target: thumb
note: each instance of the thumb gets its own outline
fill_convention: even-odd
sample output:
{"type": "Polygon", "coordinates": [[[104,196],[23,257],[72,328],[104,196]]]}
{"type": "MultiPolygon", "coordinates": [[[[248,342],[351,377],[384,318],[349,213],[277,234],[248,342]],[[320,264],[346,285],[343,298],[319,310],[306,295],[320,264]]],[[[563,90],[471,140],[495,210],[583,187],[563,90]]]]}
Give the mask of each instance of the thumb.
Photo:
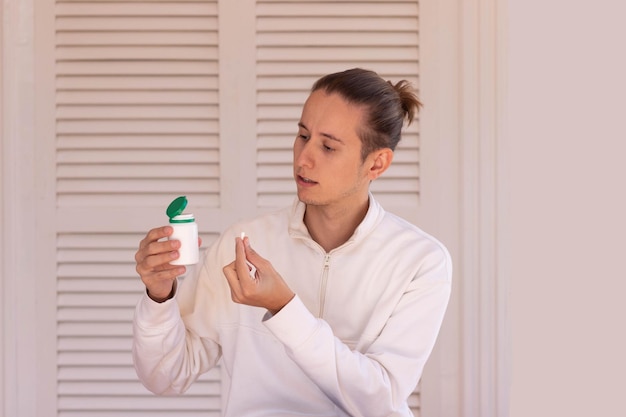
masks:
{"type": "Polygon", "coordinates": [[[264,261],[264,258],[259,255],[251,246],[250,241],[248,237],[244,237],[244,247],[246,258],[251,263],[256,266],[263,261],[264,261]]]}

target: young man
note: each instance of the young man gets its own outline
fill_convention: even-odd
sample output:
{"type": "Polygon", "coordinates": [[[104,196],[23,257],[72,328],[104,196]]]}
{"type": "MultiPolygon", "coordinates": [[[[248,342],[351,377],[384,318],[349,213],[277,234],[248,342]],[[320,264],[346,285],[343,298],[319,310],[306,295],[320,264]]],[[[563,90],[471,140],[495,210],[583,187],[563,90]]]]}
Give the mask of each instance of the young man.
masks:
{"type": "Polygon", "coordinates": [[[291,207],[230,227],[208,250],[200,268],[177,289],[176,280],[186,269],[168,264],[177,257],[178,241],[160,241],[172,233],[168,226],[150,230],[136,254],[137,270],[147,289],[135,310],[133,355],[137,372],[146,387],[157,394],[182,393],[202,374],[221,361],[225,373],[224,410],[225,416],[412,416],[407,399],[416,386],[437,336],[450,295],[451,258],[443,245],[413,225],[385,211],[369,191],[369,184],[388,169],[405,120],[410,123],[420,104],[409,83],[402,81],[393,86],[371,71],[354,69],[325,76],[315,83],[303,109],[294,146],[293,166],[298,195],[291,207]],[[257,269],[252,277],[247,261],[257,269]],[[239,238],[242,231],[252,238],[239,238]]]}

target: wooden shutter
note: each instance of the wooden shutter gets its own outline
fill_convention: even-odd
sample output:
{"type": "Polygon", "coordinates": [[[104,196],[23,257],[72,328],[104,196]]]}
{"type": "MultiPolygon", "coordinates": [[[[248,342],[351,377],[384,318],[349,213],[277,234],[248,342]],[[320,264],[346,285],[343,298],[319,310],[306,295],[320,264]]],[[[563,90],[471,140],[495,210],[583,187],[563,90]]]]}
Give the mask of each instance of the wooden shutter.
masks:
{"type": "MultiPolygon", "coordinates": [[[[138,382],[131,360],[131,323],[134,307],[143,289],[134,269],[134,253],[140,240],[148,229],[166,222],[165,207],[177,195],[188,195],[191,210],[209,210],[219,207],[218,74],[217,1],[57,1],[55,6],[56,136],[57,231],[58,413],[59,417],[160,416],[220,416],[220,376],[218,368],[200,379],[184,397],[155,397],[138,382]]],[[[218,227],[204,222],[203,236],[207,245],[217,235],[218,227]]]]}
{"type": "MultiPolygon", "coordinates": [[[[291,170],[292,154],[291,149],[296,133],[302,105],[308,96],[310,87],[316,79],[325,74],[353,67],[362,67],[374,70],[387,79],[394,81],[406,79],[418,85],[418,9],[416,1],[371,2],[367,1],[291,1],[259,0],[257,4],[258,158],[258,203],[260,207],[286,205],[292,200],[295,189],[291,170]]],[[[372,190],[384,205],[395,207],[417,207],[419,192],[419,153],[417,124],[415,121],[406,131],[395,154],[394,162],[388,171],[372,185],[372,190]]]]}
{"type": "MultiPolygon", "coordinates": [[[[418,1],[302,1],[258,0],[257,5],[257,128],[258,132],[257,195],[259,207],[273,207],[287,205],[293,200],[295,189],[292,173],[292,147],[302,106],[314,81],[325,74],[354,67],[362,67],[376,71],[383,77],[395,82],[405,78],[418,87],[418,1]]],[[[384,206],[402,214],[419,209],[419,144],[418,125],[415,121],[405,132],[395,154],[393,163],[388,171],[372,184],[372,191],[384,206]]],[[[415,415],[419,416],[419,389],[415,390],[409,401],[415,415]]]]}

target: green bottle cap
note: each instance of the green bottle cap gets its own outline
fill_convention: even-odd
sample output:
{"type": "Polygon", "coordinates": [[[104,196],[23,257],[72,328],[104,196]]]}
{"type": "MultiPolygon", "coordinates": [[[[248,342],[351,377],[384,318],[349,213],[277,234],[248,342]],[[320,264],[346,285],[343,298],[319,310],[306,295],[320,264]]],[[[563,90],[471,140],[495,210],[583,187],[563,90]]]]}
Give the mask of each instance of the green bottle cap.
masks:
{"type": "Polygon", "coordinates": [[[188,202],[186,196],[180,196],[172,201],[165,212],[170,219],[179,215],[183,212],[186,207],[188,202]]]}

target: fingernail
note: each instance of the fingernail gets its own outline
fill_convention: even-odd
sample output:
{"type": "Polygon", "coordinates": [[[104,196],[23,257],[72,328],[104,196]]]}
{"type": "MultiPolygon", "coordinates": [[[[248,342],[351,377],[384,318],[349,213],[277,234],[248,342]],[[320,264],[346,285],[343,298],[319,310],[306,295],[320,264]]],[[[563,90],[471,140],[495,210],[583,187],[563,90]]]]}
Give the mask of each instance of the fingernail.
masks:
{"type": "Polygon", "coordinates": [[[170,257],[173,259],[175,259],[179,257],[179,252],[177,251],[172,251],[174,252],[170,252],[170,257]]]}

